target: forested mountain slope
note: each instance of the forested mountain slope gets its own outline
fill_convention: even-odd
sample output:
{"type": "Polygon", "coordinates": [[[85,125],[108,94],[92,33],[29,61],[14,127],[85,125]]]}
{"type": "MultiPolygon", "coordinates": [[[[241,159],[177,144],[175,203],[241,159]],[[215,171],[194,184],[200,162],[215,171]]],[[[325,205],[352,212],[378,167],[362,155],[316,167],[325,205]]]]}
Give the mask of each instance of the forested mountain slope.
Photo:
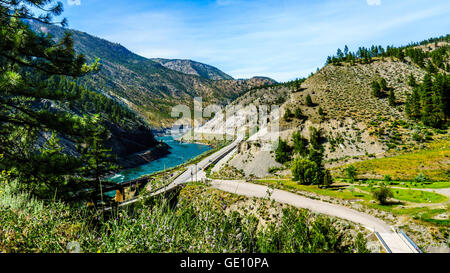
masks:
{"type": "MultiPolygon", "coordinates": [[[[53,112],[63,112],[82,117],[88,115],[98,115],[101,123],[108,131],[107,137],[104,141],[106,148],[111,149],[112,153],[117,159],[120,166],[125,168],[134,167],[163,156],[169,153],[168,146],[156,140],[151,129],[144,120],[122,103],[110,97],[89,90],[72,82],[66,78],[53,76],[47,81],[59,90],[65,90],[74,99],[63,103],[51,100],[42,100],[34,106],[40,110],[47,110],[53,112]]],[[[72,155],[79,156],[77,147],[71,139],[63,135],[60,135],[60,145],[64,147],[65,152],[72,155]]],[[[41,137],[39,142],[43,146],[52,135],[45,133],[41,137]]]]}
{"type": "MultiPolygon", "coordinates": [[[[192,105],[193,97],[202,97],[205,103],[225,104],[234,99],[240,94],[253,87],[268,84],[272,84],[276,81],[265,78],[254,78],[250,80],[224,80],[216,81],[208,79],[218,77],[209,75],[209,71],[220,74],[222,78],[229,78],[222,72],[202,65],[200,70],[196,70],[200,76],[187,74],[167,68],[159,63],[135,54],[122,46],[88,34],[80,31],[66,29],[52,25],[45,25],[35,22],[28,22],[34,31],[48,33],[58,39],[62,38],[66,31],[70,32],[74,41],[74,47],[77,52],[85,55],[88,60],[100,58],[102,66],[100,72],[83,78],[79,81],[91,90],[98,91],[118,97],[130,107],[134,109],[152,125],[156,127],[169,127],[175,119],[170,117],[171,109],[174,105],[183,104],[192,105]]],[[[184,67],[177,70],[185,71],[184,67]]]]}

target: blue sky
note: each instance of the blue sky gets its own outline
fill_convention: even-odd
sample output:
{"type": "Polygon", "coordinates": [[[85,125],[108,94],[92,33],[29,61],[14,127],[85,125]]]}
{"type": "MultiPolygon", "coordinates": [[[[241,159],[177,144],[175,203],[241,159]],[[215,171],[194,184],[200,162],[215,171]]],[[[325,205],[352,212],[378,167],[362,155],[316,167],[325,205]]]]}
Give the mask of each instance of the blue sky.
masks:
{"type": "Polygon", "coordinates": [[[280,82],[305,76],[323,66],[327,56],[335,53],[338,47],[342,48],[347,44],[351,50],[355,50],[360,46],[369,46],[373,44],[388,45],[402,45],[449,33],[450,25],[450,1],[446,0],[320,0],[316,1],[296,0],[203,0],[194,1],[170,0],[66,0],[64,16],[68,18],[70,28],[77,29],[121,44],[137,54],[147,57],[190,59],[213,65],[236,78],[248,78],[254,76],[269,76],[280,82]]]}

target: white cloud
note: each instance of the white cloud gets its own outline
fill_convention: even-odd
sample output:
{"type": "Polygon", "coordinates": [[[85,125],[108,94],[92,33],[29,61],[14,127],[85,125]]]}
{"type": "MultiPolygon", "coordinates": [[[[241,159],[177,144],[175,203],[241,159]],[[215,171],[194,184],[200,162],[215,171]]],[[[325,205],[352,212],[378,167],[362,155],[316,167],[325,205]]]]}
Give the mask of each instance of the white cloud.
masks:
{"type": "Polygon", "coordinates": [[[327,56],[335,53],[338,47],[342,48],[346,43],[352,51],[361,46],[394,44],[399,45],[431,36],[444,33],[450,8],[447,0],[436,0],[447,4],[437,4],[426,9],[416,5],[406,5],[401,1],[390,3],[381,3],[382,0],[366,0],[366,4],[371,6],[363,10],[349,1],[326,1],[322,4],[309,6],[304,4],[282,5],[275,4],[275,0],[254,2],[238,0],[216,0],[215,4],[202,8],[185,10],[177,6],[165,9],[160,9],[132,11],[115,9],[102,18],[105,24],[96,24],[97,16],[84,16],[83,23],[88,32],[114,42],[119,42],[132,51],[149,58],[155,57],[189,59],[213,65],[236,78],[247,78],[257,75],[271,77],[279,81],[284,81],[307,75],[324,64],[327,56]],[[423,24],[423,34],[415,34],[411,30],[423,24]],[[241,5],[233,5],[238,2],[245,4],[244,10],[241,5]],[[300,9],[305,16],[297,16],[300,9]],[[402,16],[398,15],[400,10],[404,11],[402,16]],[[229,4],[226,8],[218,6],[229,4]],[[259,3],[268,2],[264,6],[259,3]]]}
{"type": "Polygon", "coordinates": [[[69,6],[77,5],[77,6],[81,5],[81,0],[69,0],[67,1],[69,6]]]}
{"type": "Polygon", "coordinates": [[[377,6],[381,5],[381,0],[366,0],[367,4],[371,6],[377,6]]]}

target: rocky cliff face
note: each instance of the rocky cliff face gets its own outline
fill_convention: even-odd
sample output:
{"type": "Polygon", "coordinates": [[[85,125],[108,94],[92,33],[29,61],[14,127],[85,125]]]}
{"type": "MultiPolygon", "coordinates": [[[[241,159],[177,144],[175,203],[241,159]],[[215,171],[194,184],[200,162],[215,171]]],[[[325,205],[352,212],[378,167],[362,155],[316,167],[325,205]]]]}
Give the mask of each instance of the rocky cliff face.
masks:
{"type": "Polygon", "coordinates": [[[231,80],[234,78],[216,68],[212,66],[190,60],[168,59],[155,58],[150,60],[152,60],[170,69],[181,72],[185,74],[195,75],[204,78],[214,80],[231,80]]]}
{"type": "Polygon", "coordinates": [[[221,104],[231,101],[255,85],[276,82],[269,79],[234,80],[228,75],[216,68],[196,62],[183,60],[165,60],[161,59],[151,60],[135,54],[119,44],[113,43],[80,31],[66,29],[52,25],[44,25],[37,22],[28,22],[33,31],[51,34],[57,39],[61,39],[66,31],[70,33],[74,41],[74,47],[77,52],[84,55],[89,60],[100,57],[102,68],[98,73],[83,77],[79,81],[91,90],[98,91],[116,97],[135,110],[152,126],[160,128],[170,127],[175,119],[170,116],[172,106],[192,103],[193,97],[202,97],[205,103],[221,104]]]}
{"type": "Polygon", "coordinates": [[[112,123],[108,123],[108,127],[111,134],[109,139],[106,141],[106,145],[112,150],[113,154],[117,155],[119,164],[124,168],[131,168],[136,167],[165,156],[170,153],[169,151],[170,147],[166,144],[155,139],[152,131],[147,127],[142,125],[132,130],[126,130],[112,123]]]}
{"type": "MultiPolygon", "coordinates": [[[[119,121],[113,121],[107,117],[110,116],[105,112],[88,110],[73,101],[70,107],[66,103],[62,103],[45,99],[33,105],[37,109],[44,109],[53,112],[67,112],[78,116],[98,114],[102,123],[108,131],[109,135],[105,142],[106,148],[111,149],[113,155],[117,157],[118,163],[122,168],[130,168],[138,166],[167,155],[169,153],[169,146],[156,140],[152,131],[145,123],[135,115],[122,115],[119,121]]],[[[76,157],[80,155],[75,143],[69,138],[59,134],[59,143],[65,153],[76,157]]],[[[44,146],[47,140],[51,138],[51,133],[41,131],[41,135],[38,139],[37,145],[40,147],[44,146]]],[[[118,102],[112,99],[106,98],[106,103],[110,105],[114,104],[118,105],[118,102]]]]}

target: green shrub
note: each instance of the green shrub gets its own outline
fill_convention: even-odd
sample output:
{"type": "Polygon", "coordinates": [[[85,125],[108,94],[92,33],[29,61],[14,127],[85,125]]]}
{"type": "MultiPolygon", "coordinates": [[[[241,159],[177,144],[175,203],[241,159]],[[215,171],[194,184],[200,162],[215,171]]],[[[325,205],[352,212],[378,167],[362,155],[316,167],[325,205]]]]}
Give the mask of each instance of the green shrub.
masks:
{"type": "Polygon", "coordinates": [[[298,119],[302,119],[304,117],[303,114],[303,113],[299,107],[297,107],[294,112],[294,117],[298,119]]]}
{"type": "Polygon", "coordinates": [[[372,190],[373,197],[381,204],[386,204],[388,198],[392,198],[394,195],[391,189],[383,185],[382,187],[376,188],[372,190]]]}
{"type": "Polygon", "coordinates": [[[356,248],[356,252],[359,253],[370,253],[370,251],[371,250],[367,249],[367,241],[364,237],[362,233],[358,233],[355,242],[356,248]]]}
{"type": "Polygon", "coordinates": [[[421,183],[425,182],[429,182],[430,180],[427,176],[422,173],[421,173],[415,177],[414,181],[417,182],[421,183]]]}
{"type": "Polygon", "coordinates": [[[257,244],[259,248],[258,250],[264,253],[319,253],[350,252],[354,251],[349,247],[354,247],[355,251],[363,250],[365,241],[359,240],[357,245],[350,245],[343,243],[345,233],[341,233],[333,227],[330,218],[319,217],[315,220],[308,223],[310,217],[309,213],[305,211],[299,212],[293,209],[284,209],[281,223],[279,225],[272,223],[266,228],[262,236],[259,237],[257,244]]]}
{"type": "Polygon", "coordinates": [[[280,163],[283,164],[291,160],[291,148],[286,141],[279,139],[278,145],[276,150],[275,153],[275,160],[280,163]]]}
{"type": "Polygon", "coordinates": [[[312,99],[310,95],[308,94],[306,97],[306,98],[305,102],[307,106],[312,107],[314,106],[314,102],[313,104],[312,99]]]}
{"type": "Polygon", "coordinates": [[[55,253],[67,252],[69,243],[74,242],[80,246],[80,251],[86,253],[206,253],[257,253],[280,252],[287,253],[310,252],[318,253],[341,252],[349,252],[359,248],[343,233],[338,231],[328,217],[313,217],[309,212],[292,208],[283,210],[280,223],[269,222],[267,226],[258,228],[259,219],[245,212],[241,213],[234,211],[227,213],[224,209],[229,199],[196,199],[187,194],[180,197],[175,207],[163,199],[150,199],[131,208],[111,213],[97,214],[94,210],[75,208],[61,202],[54,202],[47,204],[42,201],[32,201],[28,195],[19,193],[12,187],[6,189],[2,186],[0,213],[1,230],[0,235],[0,251],[26,253],[34,252],[55,253]]]}
{"type": "Polygon", "coordinates": [[[284,168],[276,167],[269,167],[268,172],[271,174],[273,174],[277,172],[278,171],[282,170],[284,168]]]}
{"type": "Polygon", "coordinates": [[[357,173],[357,169],[352,165],[348,166],[345,170],[348,180],[349,178],[351,181],[355,181],[357,173]]]}
{"type": "Polygon", "coordinates": [[[316,163],[307,159],[306,159],[298,157],[293,161],[291,169],[293,177],[293,180],[306,185],[317,184],[318,181],[320,181],[320,171],[316,163]]]}

